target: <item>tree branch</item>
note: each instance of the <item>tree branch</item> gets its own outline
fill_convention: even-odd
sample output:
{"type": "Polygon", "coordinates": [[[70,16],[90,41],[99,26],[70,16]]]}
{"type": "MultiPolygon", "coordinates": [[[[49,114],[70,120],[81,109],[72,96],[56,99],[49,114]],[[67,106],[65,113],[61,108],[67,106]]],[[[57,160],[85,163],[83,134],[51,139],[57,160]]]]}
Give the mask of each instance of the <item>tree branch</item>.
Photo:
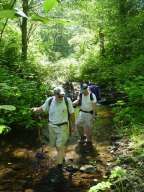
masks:
{"type": "Polygon", "coordinates": [[[28,44],[31,36],[31,35],[35,29],[36,24],[31,24],[31,25],[28,32],[27,37],[27,42],[28,44]]]}
{"type": "MultiPolygon", "coordinates": [[[[3,28],[0,34],[0,42],[1,42],[4,31],[7,25],[9,19],[6,19],[5,23],[4,24],[3,28]]],[[[12,0],[10,4],[11,5],[10,8],[12,9],[16,2],[16,0],[12,0]]]]}

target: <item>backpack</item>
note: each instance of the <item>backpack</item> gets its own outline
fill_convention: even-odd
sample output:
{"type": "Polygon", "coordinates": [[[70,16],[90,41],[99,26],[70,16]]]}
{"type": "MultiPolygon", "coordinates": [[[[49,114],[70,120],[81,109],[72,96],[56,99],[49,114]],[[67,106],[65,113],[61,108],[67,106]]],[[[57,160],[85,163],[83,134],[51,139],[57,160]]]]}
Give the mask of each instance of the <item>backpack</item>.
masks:
{"type": "Polygon", "coordinates": [[[92,84],[94,85],[90,85],[89,88],[90,91],[95,94],[97,101],[101,100],[100,87],[96,85],[92,84]]]}
{"type": "MultiPolygon", "coordinates": [[[[81,107],[82,101],[82,93],[80,93],[79,96],[79,104],[81,107]]],[[[92,92],[90,92],[90,100],[93,101],[94,100],[92,92]]]]}

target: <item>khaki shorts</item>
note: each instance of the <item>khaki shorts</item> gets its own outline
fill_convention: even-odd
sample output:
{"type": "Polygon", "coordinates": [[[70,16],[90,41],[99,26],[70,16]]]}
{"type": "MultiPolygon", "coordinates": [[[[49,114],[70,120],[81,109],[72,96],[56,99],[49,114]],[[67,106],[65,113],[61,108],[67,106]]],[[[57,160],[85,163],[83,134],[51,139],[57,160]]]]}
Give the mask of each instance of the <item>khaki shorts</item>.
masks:
{"type": "Polygon", "coordinates": [[[50,146],[55,147],[64,147],[66,144],[68,140],[69,136],[69,132],[68,125],[66,124],[60,126],[54,125],[50,123],[48,124],[49,138],[49,142],[50,146]]]}
{"type": "Polygon", "coordinates": [[[88,128],[90,128],[90,130],[93,126],[93,115],[89,113],[81,112],[80,112],[76,123],[77,127],[88,128]]]}

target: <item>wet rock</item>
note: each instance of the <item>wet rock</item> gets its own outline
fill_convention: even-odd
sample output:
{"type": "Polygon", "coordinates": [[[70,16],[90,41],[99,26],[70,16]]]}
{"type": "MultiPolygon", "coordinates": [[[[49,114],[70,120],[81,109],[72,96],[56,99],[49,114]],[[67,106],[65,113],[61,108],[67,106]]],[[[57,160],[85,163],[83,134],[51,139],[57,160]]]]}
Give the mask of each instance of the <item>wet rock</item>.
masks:
{"type": "Polygon", "coordinates": [[[114,145],[118,147],[118,146],[122,145],[122,142],[118,141],[114,142],[114,145]]]}
{"type": "Polygon", "coordinates": [[[96,184],[98,181],[98,179],[93,179],[93,180],[96,184]]]}
{"type": "Polygon", "coordinates": [[[114,135],[112,136],[111,137],[111,141],[116,141],[122,138],[122,136],[120,135],[114,135]]]}
{"type": "Polygon", "coordinates": [[[32,189],[25,189],[24,192],[34,192],[34,190],[32,189]]]}
{"type": "Polygon", "coordinates": [[[65,170],[72,174],[78,171],[79,169],[77,165],[69,165],[67,166],[66,166],[65,170]]]}
{"type": "Polygon", "coordinates": [[[13,169],[15,171],[19,171],[23,168],[22,167],[21,165],[16,165],[18,166],[14,166],[13,169]]]}
{"type": "Polygon", "coordinates": [[[111,165],[112,167],[112,163],[111,162],[107,162],[106,165],[110,167],[111,165]]]}
{"type": "Polygon", "coordinates": [[[135,164],[135,158],[131,156],[125,156],[121,155],[120,157],[119,155],[119,159],[120,163],[127,164],[135,164]]]}
{"type": "Polygon", "coordinates": [[[95,173],[96,171],[96,167],[95,167],[91,165],[82,165],[84,166],[80,167],[80,171],[87,173],[95,173]]]}
{"type": "Polygon", "coordinates": [[[109,147],[110,153],[113,154],[118,150],[118,147],[114,146],[110,146],[112,147],[109,147]]]}
{"type": "Polygon", "coordinates": [[[122,164],[121,167],[125,169],[128,169],[129,165],[128,167],[128,164],[122,164]]]}

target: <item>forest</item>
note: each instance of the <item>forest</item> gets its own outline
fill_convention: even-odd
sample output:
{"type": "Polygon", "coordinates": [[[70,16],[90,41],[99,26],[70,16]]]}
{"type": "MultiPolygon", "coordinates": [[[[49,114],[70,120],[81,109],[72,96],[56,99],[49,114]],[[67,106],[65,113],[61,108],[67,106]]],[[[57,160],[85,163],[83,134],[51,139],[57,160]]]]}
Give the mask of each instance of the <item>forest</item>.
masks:
{"type": "MultiPolygon", "coordinates": [[[[98,192],[102,191],[109,192],[144,192],[144,82],[144,78],[143,74],[144,66],[144,0],[1,0],[0,3],[0,149],[0,191],[5,192],[52,192],[56,191],[69,192],[98,192]],[[52,184],[47,182],[49,168],[45,160],[36,162],[34,154],[41,150],[40,133],[43,128],[47,126],[47,114],[34,113],[31,109],[36,106],[41,106],[47,98],[53,94],[53,87],[69,81],[78,86],[81,81],[86,82],[90,81],[98,85],[101,90],[101,95],[104,101],[97,105],[97,115],[93,132],[96,154],[87,157],[84,163],[78,163],[75,155],[68,159],[74,159],[74,164],[73,169],[64,174],[63,179],[60,183],[52,184]],[[43,165],[35,169],[34,163],[43,165]],[[85,165],[91,166],[91,172],[85,165]]],[[[46,146],[44,147],[50,157],[53,150],[46,146]]],[[[75,139],[73,146],[75,146],[78,135],[74,133],[73,139],[75,139]]],[[[77,118],[78,109],[75,109],[77,118]]],[[[83,153],[78,156],[84,155],[83,153]]]]}

